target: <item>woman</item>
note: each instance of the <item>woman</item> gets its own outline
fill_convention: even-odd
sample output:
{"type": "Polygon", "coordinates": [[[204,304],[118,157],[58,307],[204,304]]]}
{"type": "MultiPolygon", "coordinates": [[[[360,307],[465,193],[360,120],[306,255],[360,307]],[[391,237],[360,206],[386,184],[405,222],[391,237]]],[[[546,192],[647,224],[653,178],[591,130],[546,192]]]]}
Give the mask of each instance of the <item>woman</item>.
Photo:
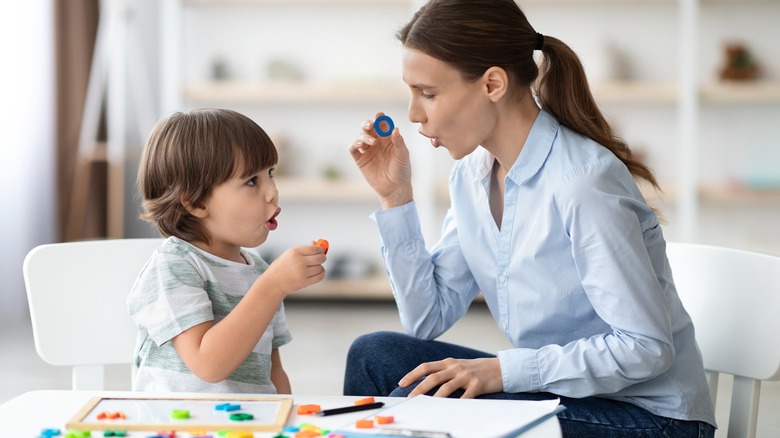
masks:
{"type": "Polygon", "coordinates": [[[449,179],[451,206],[443,224],[441,240],[429,252],[425,247],[414,202],[408,151],[398,128],[388,137],[378,137],[369,120],[349,151],[368,183],[379,195],[381,208],[372,215],[380,231],[386,263],[403,325],[412,336],[385,332],[365,335],[355,340],[346,363],[345,394],[450,396],[532,400],[559,397],[567,409],[559,415],[563,436],[636,436],[713,437],[715,419],[691,320],[677,296],[665,250],[665,242],[657,216],[644,200],[634,179],[658,187],[651,170],[634,158],[626,144],[614,134],[593,100],[579,59],[562,41],[536,32],[513,0],[434,0],[423,6],[397,35],[403,45],[403,78],[412,91],[408,115],[435,148],[444,147],[456,161],[449,179]],[[496,355],[434,341],[463,315],[481,291],[494,318],[514,347],[496,355]],[[541,51],[541,67],[534,61],[533,51],[541,51]]]}

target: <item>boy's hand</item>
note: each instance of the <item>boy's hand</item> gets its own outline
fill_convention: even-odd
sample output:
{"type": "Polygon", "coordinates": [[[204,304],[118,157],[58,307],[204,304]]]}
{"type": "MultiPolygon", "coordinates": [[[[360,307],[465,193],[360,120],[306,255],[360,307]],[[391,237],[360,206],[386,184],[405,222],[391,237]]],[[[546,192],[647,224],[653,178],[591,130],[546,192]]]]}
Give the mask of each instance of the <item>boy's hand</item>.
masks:
{"type": "Polygon", "coordinates": [[[322,265],[327,260],[322,247],[312,244],[302,246],[292,247],[280,255],[269,267],[261,277],[271,281],[286,295],[318,282],[324,278],[326,272],[322,265]]]}

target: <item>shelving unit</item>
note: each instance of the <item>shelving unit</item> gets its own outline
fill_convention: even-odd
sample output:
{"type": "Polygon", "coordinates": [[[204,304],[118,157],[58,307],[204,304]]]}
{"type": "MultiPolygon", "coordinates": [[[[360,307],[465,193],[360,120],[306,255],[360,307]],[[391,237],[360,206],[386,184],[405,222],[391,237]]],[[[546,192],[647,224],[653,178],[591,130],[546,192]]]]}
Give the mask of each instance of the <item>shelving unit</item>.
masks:
{"type": "MultiPolygon", "coordinates": [[[[326,225],[322,233],[340,234],[341,247],[378,258],[378,237],[365,217],[376,207],[377,199],[352,166],[346,146],[357,135],[359,123],[377,111],[390,113],[403,133],[413,155],[415,191],[429,245],[435,241],[447,205],[446,178],[451,161],[413,134],[417,128],[405,121],[409,93],[400,78],[400,47],[395,46],[393,34],[398,25],[404,23],[423,1],[407,0],[165,0],[161,1],[161,106],[164,112],[200,106],[228,106],[249,114],[270,131],[280,131],[291,143],[296,172],[278,177],[279,191],[292,222],[306,229],[304,218],[315,221],[310,228],[326,225]],[[306,79],[298,82],[268,81],[256,59],[290,51],[308,74],[306,79]],[[237,75],[227,80],[209,81],[208,56],[217,55],[219,48],[240,61],[237,75]],[[329,182],[321,177],[321,167],[326,161],[339,167],[343,179],[329,182]],[[298,43],[295,27],[322,35],[322,40],[298,43]],[[336,39],[343,33],[351,34],[347,39],[336,39]]],[[[772,36],[780,15],[780,0],[528,0],[519,2],[538,31],[569,43],[589,67],[599,62],[598,49],[606,41],[616,42],[634,67],[626,77],[591,77],[594,96],[628,142],[644,150],[664,189],[661,199],[649,191],[646,197],[664,211],[668,240],[695,241],[780,252],[780,234],[763,226],[750,225],[753,210],[763,222],[780,215],[780,189],[749,190],[729,182],[741,176],[723,156],[734,156],[733,162],[743,161],[756,140],[747,137],[744,144],[733,145],[729,136],[766,130],[767,148],[780,151],[780,128],[764,121],[780,114],[780,53],[772,36]],[[719,82],[714,72],[720,60],[718,50],[724,40],[745,38],[765,65],[765,78],[749,83],[719,82]],[[713,231],[723,209],[746,215],[743,227],[766,238],[757,246],[752,237],[740,241],[728,238],[733,228],[713,231]],[[739,133],[721,135],[725,121],[739,121],[739,133]]],[[[304,291],[299,296],[390,297],[389,285],[383,274],[360,281],[329,280],[304,291]]],[[[285,246],[291,241],[282,239],[272,243],[285,246]]]]}

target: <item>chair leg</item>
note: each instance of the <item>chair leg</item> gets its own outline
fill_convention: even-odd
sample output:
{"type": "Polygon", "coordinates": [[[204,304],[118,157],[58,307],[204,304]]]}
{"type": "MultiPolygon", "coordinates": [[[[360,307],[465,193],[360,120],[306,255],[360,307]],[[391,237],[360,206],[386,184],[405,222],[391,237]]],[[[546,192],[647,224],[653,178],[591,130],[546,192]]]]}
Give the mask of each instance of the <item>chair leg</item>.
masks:
{"type": "Polygon", "coordinates": [[[728,433],[728,438],[755,438],[756,432],[758,410],[761,381],[753,379],[738,376],[734,376],[734,380],[732,394],[732,400],[730,410],[728,433]]]}
{"type": "Polygon", "coordinates": [[[72,374],[72,386],[74,390],[105,390],[104,377],[104,367],[101,365],[81,365],[79,366],[74,366],[72,374]]]}
{"type": "Polygon", "coordinates": [[[713,371],[706,371],[706,375],[708,383],[709,391],[713,405],[714,407],[717,403],[717,396],[720,374],[719,372],[713,371]]]}

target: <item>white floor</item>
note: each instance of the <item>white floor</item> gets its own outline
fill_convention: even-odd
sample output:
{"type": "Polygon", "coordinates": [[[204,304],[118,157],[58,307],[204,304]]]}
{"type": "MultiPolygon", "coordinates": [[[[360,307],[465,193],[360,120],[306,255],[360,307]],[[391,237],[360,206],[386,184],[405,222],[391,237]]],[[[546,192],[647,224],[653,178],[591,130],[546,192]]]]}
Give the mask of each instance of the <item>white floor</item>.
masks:
{"type": "MultiPolygon", "coordinates": [[[[351,341],[360,334],[380,330],[402,331],[394,304],[385,302],[319,302],[291,301],[286,304],[288,320],[294,340],[282,348],[283,363],[290,377],[294,393],[305,394],[338,395],[342,392],[344,361],[351,341]]],[[[69,369],[46,365],[36,354],[29,322],[23,318],[17,322],[0,321],[0,404],[26,391],[42,389],[68,389],[70,385],[69,369]]],[[[484,305],[476,303],[466,316],[440,339],[492,352],[507,348],[509,344],[496,327],[484,305]]],[[[780,416],[776,415],[780,407],[780,382],[772,382],[762,387],[758,427],[758,438],[774,438],[780,436],[780,416]]],[[[722,379],[717,416],[721,428],[715,437],[726,437],[728,400],[731,384],[730,379],[722,379]]],[[[129,371],[123,366],[108,371],[108,389],[129,389],[129,371]]]]}

